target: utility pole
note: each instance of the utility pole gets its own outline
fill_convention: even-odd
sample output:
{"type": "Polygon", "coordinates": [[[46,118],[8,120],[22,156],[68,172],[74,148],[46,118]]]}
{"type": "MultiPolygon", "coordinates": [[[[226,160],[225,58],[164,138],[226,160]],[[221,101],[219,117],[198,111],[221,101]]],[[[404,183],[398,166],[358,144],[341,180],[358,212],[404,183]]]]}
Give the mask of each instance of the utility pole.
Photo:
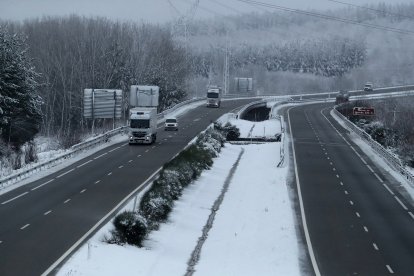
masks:
{"type": "Polygon", "coordinates": [[[224,89],[224,95],[227,95],[229,90],[229,53],[228,38],[228,34],[226,34],[226,45],[225,52],[224,67],[223,71],[224,89]]]}

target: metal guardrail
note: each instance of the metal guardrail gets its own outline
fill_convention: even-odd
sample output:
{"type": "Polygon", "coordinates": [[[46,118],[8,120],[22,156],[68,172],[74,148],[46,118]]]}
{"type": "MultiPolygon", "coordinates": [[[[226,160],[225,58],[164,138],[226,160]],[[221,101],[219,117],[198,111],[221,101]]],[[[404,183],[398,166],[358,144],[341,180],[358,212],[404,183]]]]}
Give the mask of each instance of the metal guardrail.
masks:
{"type": "MultiPolygon", "coordinates": [[[[85,150],[87,150],[101,144],[108,142],[110,138],[114,136],[122,133],[128,130],[126,126],[120,127],[97,136],[90,140],[72,146],[68,152],[50,160],[37,164],[21,171],[0,179],[0,190],[5,188],[15,183],[28,177],[32,174],[39,171],[50,168],[76,155],[85,150]]],[[[179,108],[186,105],[199,101],[204,101],[205,99],[196,98],[182,102],[169,109],[166,110],[158,114],[158,123],[162,123],[167,115],[175,111],[179,108]]]]}
{"type": "Polygon", "coordinates": [[[402,163],[398,156],[392,153],[386,149],[380,144],[371,137],[370,135],[350,121],[342,114],[334,108],[333,113],[339,117],[345,124],[349,128],[361,138],[368,142],[371,147],[381,156],[383,160],[393,168],[402,176],[409,181],[414,188],[414,175],[409,172],[402,163]]]}

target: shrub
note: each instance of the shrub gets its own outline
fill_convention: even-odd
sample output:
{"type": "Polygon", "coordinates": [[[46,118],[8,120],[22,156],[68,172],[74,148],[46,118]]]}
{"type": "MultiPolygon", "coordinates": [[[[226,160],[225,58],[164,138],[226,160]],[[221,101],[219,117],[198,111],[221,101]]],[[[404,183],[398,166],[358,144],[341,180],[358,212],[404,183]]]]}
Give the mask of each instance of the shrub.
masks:
{"type": "Polygon", "coordinates": [[[172,160],[166,163],[161,171],[157,180],[155,180],[151,187],[143,196],[140,202],[139,209],[139,214],[131,212],[125,212],[117,216],[114,221],[115,229],[109,242],[120,244],[126,243],[141,246],[142,241],[150,230],[158,229],[160,223],[164,222],[167,218],[173,207],[174,203],[182,194],[182,190],[194,180],[198,178],[203,170],[209,169],[213,163],[213,157],[217,156],[225,142],[225,138],[221,130],[209,129],[198,136],[196,143],[191,145],[181,152],[172,160]]]}
{"type": "Polygon", "coordinates": [[[112,239],[109,241],[118,244],[123,244],[127,243],[133,245],[141,247],[143,241],[147,234],[148,230],[147,223],[144,217],[137,213],[129,211],[125,211],[114,218],[113,224],[115,228],[112,232],[112,239]]]}

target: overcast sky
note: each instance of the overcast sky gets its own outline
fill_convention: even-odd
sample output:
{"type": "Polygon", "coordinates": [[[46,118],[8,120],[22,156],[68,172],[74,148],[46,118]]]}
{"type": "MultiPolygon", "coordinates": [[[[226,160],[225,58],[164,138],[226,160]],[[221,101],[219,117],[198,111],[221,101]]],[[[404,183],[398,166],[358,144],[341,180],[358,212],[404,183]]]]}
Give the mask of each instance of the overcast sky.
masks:
{"type": "MultiPolygon", "coordinates": [[[[122,20],[131,20],[141,22],[162,23],[177,18],[180,14],[184,14],[188,13],[191,5],[196,0],[0,0],[0,18],[20,20],[48,15],[61,15],[76,14],[88,16],[102,16],[122,20]]],[[[260,8],[249,5],[236,0],[200,0],[200,4],[194,16],[197,18],[229,14],[234,14],[251,11],[262,11],[266,8],[260,8]]],[[[270,3],[290,8],[303,9],[332,9],[346,7],[344,5],[327,0],[256,0],[262,2],[270,3]]],[[[376,3],[380,2],[393,3],[414,3],[414,0],[337,0],[337,1],[360,5],[367,3],[376,3]]]]}

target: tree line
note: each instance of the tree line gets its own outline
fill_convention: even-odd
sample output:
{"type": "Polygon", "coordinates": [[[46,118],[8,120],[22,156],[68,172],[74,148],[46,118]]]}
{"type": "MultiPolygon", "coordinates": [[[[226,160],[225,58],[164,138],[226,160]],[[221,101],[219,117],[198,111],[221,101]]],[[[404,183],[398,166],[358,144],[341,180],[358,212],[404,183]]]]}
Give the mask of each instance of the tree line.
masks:
{"type": "MultiPolygon", "coordinates": [[[[83,132],[87,124],[82,115],[83,88],[100,88],[129,90],[130,85],[139,84],[158,85],[160,89],[160,111],[165,109],[186,97],[185,82],[189,72],[187,64],[185,49],[173,41],[170,31],[166,28],[160,26],[144,24],[115,22],[104,18],[86,18],[73,15],[68,17],[49,17],[26,21],[22,24],[13,22],[4,24],[2,33],[19,34],[23,37],[26,51],[26,56],[37,73],[35,77],[38,86],[28,94],[35,94],[42,98],[41,113],[41,120],[39,126],[41,133],[47,136],[57,136],[66,147],[79,141],[79,134],[83,132]]],[[[7,45],[0,50],[4,51],[7,45]]],[[[3,87],[0,94],[4,93],[3,87]]],[[[2,129],[7,129],[7,125],[2,129]]]]}

